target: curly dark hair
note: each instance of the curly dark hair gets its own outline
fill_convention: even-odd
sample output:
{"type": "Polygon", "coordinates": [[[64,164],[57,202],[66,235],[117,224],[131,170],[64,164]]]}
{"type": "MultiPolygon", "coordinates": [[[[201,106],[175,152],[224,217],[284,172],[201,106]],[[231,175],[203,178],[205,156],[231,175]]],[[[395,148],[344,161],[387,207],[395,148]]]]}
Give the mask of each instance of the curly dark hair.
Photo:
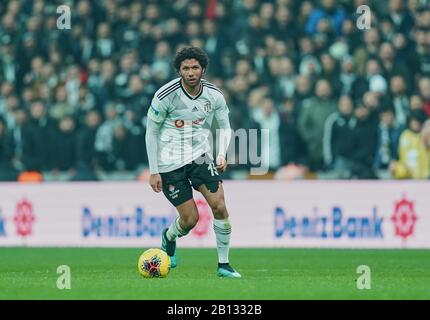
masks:
{"type": "Polygon", "coordinates": [[[173,65],[177,72],[179,72],[181,64],[184,60],[189,59],[195,59],[199,62],[200,66],[205,70],[209,62],[209,60],[208,56],[205,51],[200,48],[192,46],[186,46],[178,51],[175,56],[173,63],[173,65]]]}

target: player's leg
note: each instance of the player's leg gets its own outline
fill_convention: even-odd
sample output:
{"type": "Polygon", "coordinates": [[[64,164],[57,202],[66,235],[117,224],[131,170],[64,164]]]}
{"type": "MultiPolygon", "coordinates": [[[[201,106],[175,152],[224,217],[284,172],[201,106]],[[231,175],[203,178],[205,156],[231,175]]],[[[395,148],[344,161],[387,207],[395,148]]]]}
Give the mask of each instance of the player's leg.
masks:
{"type": "Polygon", "coordinates": [[[175,241],[177,237],[182,237],[188,234],[191,229],[197,224],[199,218],[198,211],[197,207],[193,199],[191,199],[177,206],[176,207],[180,217],[177,217],[166,231],[166,236],[169,241],[175,241]]]}
{"type": "Polygon", "coordinates": [[[180,215],[173,221],[169,227],[163,231],[162,238],[162,249],[170,256],[171,260],[171,268],[175,268],[177,266],[176,243],[176,238],[186,236],[192,228],[197,224],[199,216],[197,207],[193,199],[191,199],[175,207],[180,215]]]}
{"type": "Polygon", "coordinates": [[[192,198],[192,189],[189,181],[186,176],[184,168],[179,169],[171,172],[161,174],[163,188],[163,192],[166,197],[178,211],[179,215],[168,228],[163,230],[162,235],[162,244],[161,248],[171,257],[171,267],[173,268],[177,266],[176,245],[176,238],[184,236],[194,227],[198,220],[198,212],[194,201],[192,198]]]}
{"type": "Polygon", "coordinates": [[[213,228],[216,236],[218,257],[218,275],[222,277],[231,277],[238,278],[242,276],[229,265],[229,255],[231,231],[231,225],[229,219],[229,215],[226,206],[224,196],[224,190],[221,181],[211,181],[200,185],[198,189],[203,195],[211,208],[214,216],[213,228]]]}

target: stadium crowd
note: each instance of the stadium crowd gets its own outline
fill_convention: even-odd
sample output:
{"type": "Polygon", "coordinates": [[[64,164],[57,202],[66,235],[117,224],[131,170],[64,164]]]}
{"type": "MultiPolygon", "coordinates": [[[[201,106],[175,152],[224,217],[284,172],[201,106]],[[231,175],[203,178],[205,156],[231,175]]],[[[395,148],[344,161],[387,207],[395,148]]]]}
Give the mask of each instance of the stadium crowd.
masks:
{"type": "Polygon", "coordinates": [[[270,129],[270,169],[280,177],[316,175],[321,178],[403,178],[426,179],[430,176],[430,62],[430,0],[399,0],[377,1],[355,0],[278,0],[268,1],[246,0],[144,0],[1,0],[0,5],[0,180],[16,180],[21,171],[69,172],[72,179],[91,178],[94,169],[106,172],[127,171],[138,172],[147,166],[145,142],[145,117],[154,92],[176,75],[170,61],[178,48],[190,44],[204,48],[211,60],[205,77],[223,91],[230,109],[232,128],[270,129]],[[57,29],[57,6],[70,5],[72,15],[70,31],[57,29]],[[364,4],[371,7],[371,29],[364,30],[357,27],[357,8],[364,4]]]}

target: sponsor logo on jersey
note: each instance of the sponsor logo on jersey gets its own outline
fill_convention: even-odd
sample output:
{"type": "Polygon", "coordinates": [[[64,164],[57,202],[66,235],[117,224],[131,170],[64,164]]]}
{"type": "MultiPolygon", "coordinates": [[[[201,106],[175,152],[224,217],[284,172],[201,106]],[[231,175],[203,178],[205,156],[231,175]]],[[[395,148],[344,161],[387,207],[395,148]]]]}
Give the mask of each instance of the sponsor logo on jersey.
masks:
{"type": "Polygon", "coordinates": [[[195,105],[192,110],[192,112],[197,112],[198,110],[198,109],[195,105]]]}
{"type": "Polygon", "coordinates": [[[184,127],[185,123],[187,125],[199,125],[205,122],[205,118],[198,118],[200,119],[192,120],[193,121],[176,120],[174,123],[177,128],[180,128],[184,127]]]}
{"type": "Polygon", "coordinates": [[[197,125],[203,123],[205,120],[205,118],[201,118],[193,121],[192,122],[193,125],[197,125]]]}
{"type": "Polygon", "coordinates": [[[176,120],[175,122],[175,126],[178,128],[182,128],[183,127],[185,123],[184,120],[176,120]]]}

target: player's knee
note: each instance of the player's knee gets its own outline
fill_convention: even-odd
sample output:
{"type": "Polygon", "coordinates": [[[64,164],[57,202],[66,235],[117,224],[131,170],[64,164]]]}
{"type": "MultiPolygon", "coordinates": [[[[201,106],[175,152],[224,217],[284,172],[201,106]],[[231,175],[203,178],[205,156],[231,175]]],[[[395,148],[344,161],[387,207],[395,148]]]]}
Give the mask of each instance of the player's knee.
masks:
{"type": "Polygon", "coordinates": [[[195,215],[190,215],[186,217],[183,219],[187,229],[189,230],[193,228],[197,223],[199,219],[199,215],[197,214],[193,214],[195,215]]]}
{"type": "Polygon", "coordinates": [[[228,215],[225,203],[223,200],[219,200],[221,201],[217,201],[212,208],[213,213],[215,218],[218,219],[224,219],[228,218],[228,215]]]}

